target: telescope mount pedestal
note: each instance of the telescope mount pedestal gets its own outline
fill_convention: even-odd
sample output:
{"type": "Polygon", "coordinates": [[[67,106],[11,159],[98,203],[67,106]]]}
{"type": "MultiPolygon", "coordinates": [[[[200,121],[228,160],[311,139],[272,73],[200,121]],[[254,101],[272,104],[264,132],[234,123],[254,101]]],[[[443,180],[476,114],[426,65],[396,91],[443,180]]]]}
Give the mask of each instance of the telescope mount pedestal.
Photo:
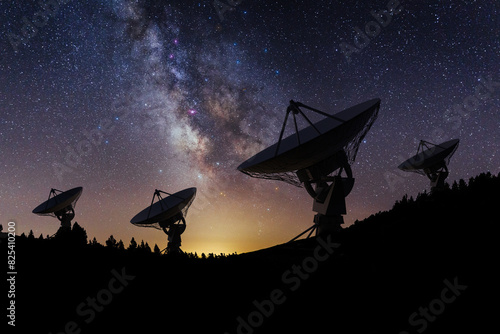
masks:
{"type": "Polygon", "coordinates": [[[443,161],[442,165],[437,168],[431,169],[425,169],[424,171],[428,178],[430,179],[431,191],[434,191],[444,189],[445,185],[445,179],[448,177],[449,173],[448,169],[445,163],[443,161]]]}
{"type": "Polygon", "coordinates": [[[54,213],[57,218],[61,223],[61,224],[58,230],[54,236],[62,236],[66,234],[71,231],[71,222],[74,217],[75,217],[75,213],[73,208],[71,204],[65,208],[54,213]]]}
{"type": "Polygon", "coordinates": [[[185,220],[183,216],[175,216],[176,222],[171,223],[171,219],[163,224],[162,228],[164,232],[168,237],[168,242],[167,247],[160,253],[173,254],[180,254],[184,252],[180,249],[181,243],[181,234],[186,230],[186,224],[185,220]]]}
{"type": "Polygon", "coordinates": [[[297,172],[298,177],[304,184],[306,190],[313,199],[313,211],[317,212],[314,218],[314,225],[309,228],[291,240],[290,242],[297,239],[309,231],[307,238],[311,236],[314,231],[316,236],[324,236],[335,233],[342,229],[341,226],[344,222],[343,217],[346,213],[346,206],[345,199],[352,189],[354,184],[354,180],[350,166],[347,161],[347,157],[344,151],[340,151],[338,154],[326,160],[319,164],[305,170],[301,170],[297,172]],[[328,176],[328,174],[338,169],[340,171],[334,176],[328,176]],[[341,172],[345,172],[346,176],[341,176],[341,172]]]}

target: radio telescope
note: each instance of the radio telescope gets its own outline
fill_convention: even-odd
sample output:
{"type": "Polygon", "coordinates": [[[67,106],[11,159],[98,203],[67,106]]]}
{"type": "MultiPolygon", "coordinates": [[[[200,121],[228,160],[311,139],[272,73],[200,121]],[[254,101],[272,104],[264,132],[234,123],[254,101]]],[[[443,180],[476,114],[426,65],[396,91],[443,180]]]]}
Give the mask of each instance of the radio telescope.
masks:
{"type": "Polygon", "coordinates": [[[345,199],[353,188],[354,180],[350,164],[354,162],[360,144],[377,117],[380,106],[380,99],[373,99],[344,110],[334,115],[327,114],[321,111],[292,100],[287,108],[285,117],[279,137],[278,142],[258,153],[241,164],[237,169],[252,177],[283,181],[299,187],[303,186],[313,199],[313,211],[317,212],[314,218],[314,225],[295,237],[292,241],[309,232],[308,238],[315,230],[317,236],[329,234],[340,229],[346,210],[345,199]],[[326,117],[320,121],[313,124],[300,108],[307,109],[326,117]],[[290,113],[293,117],[295,133],[283,139],[284,132],[290,113]],[[301,115],[310,126],[298,131],[296,115],[301,115]]]}
{"type": "Polygon", "coordinates": [[[422,140],[419,143],[416,154],[398,166],[398,168],[404,171],[417,173],[422,175],[426,175],[431,181],[431,190],[441,189],[444,188],[444,182],[449,174],[448,167],[449,162],[458,147],[459,139],[454,139],[442,143],[438,145],[422,140]]]}
{"type": "Polygon", "coordinates": [[[82,193],[83,189],[82,187],[77,187],[63,192],[53,188],[49,191],[49,198],[44,202],[37,206],[32,212],[35,214],[43,216],[49,216],[56,217],[61,223],[60,231],[66,231],[71,229],[71,222],[75,215],[74,208],[78,200],[82,193]]]}
{"type": "Polygon", "coordinates": [[[181,245],[181,234],[186,230],[186,223],[185,219],[187,212],[193,201],[196,195],[196,187],[185,189],[176,193],[172,194],[156,189],[153,196],[150,206],[146,208],[133,217],[130,222],[134,225],[144,227],[151,227],[162,230],[168,237],[168,246],[162,252],[166,250],[167,253],[181,253],[180,247],[181,245]],[[162,198],[161,193],[168,195],[168,197],[162,198]],[[154,203],[155,198],[159,200],[154,203]]]}

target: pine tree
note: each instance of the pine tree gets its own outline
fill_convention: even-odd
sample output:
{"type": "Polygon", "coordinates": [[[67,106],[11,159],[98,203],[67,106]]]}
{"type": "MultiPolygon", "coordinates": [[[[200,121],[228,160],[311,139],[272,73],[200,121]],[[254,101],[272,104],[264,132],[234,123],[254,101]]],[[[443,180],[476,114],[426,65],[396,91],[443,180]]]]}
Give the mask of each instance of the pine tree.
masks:
{"type": "Polygon", "coordinates": [[[135,240],[133,236],[127,249],[127,250],[132,251],[133,251],[137,250],[138,246],[136,241],[135,240]]]}
{"type": "Polygon", "coordinates": [[[77,222],[75,222],[72,228],[71,234],[71,238],[73,243],[78,245],[83,246],[87,244],[87,233],[85,229],[80,226],[77,222]]]}
{"type": "Polygon", "coordinates": [[[125,250],[123,241],[120,239],[117,244],[117,249],[121,251],[125,250]]]}
{"type": "Polygon", "coordinates": [[[97,242],[97,241],[95,237],[93,237],[92,242],[91,240],[90,245],[95,246],[101,245],[97,242]]]}
{"type": "Polygon", "coordinates": [[[155,244],[154,249],[154,254],[160,254],[161,252],[157,244],[155,244]]]}
{"type": "Polygon", "coordinates": [[[117,242],[115,238],[114,239],[113,235],[110,235],[110,236],[106,242],[105,242],[107,247],[112,248],[116,248],[117,244],[117,242]]]}
{"type": "Polygon", "coordinates": [[[460,179],[459,182],[458,189],[461,191],[465,191],[467,188],[467,186],[466,182],[462,179],[460,179]]]}
{"type": "Polygon", "coordinates": [[[32,230],[31,229],[28,235],[28,240],[33,240],[35,239],[34,234],[32,230]]]}
{"type": "Polygon", "coordinates": [[[402,199],[400,203],[404,205],[406,205],[408,202],[408,196],[409,195],[405,194],[402,199]]]}

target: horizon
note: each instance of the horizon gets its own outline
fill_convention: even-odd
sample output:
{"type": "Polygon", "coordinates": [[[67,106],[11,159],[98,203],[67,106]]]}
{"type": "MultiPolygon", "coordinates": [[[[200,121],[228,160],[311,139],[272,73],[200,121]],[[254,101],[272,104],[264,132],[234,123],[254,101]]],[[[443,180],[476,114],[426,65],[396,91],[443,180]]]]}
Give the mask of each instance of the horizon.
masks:
{"type": "MultiPolygon", "coordinates": [[[[182,247],[183,252],[187,254],[197,254],[200,258],[204,253],[207,257],[210,253],[216,256],[221,255],[229,256],[227,255],[251,253],[255,251],[267,249],[280,245],[285,244],[290,240],[287,240],[276,244],[273,244],[256,249],[252,249],[240,252],[239,251],[225,252],[201,251],[197,249],[195,250],[187,250],[182,247]]],[[[411,194],[404,194],[401,198],[396,200],[389,209],[371,213],[370,215],[362,219],[356,221],[348,225],[344,224],[343,229],[353,226],[357,222],[362,222],[378,213],[389,212],[393,209],[395,205],[405,200],[414,200],[423,194],[432,194],[432,191],[424,190],[413,195],[411,194]]],[[[113,236],[116,242],[123,241],[124,249],[127,250],[132,240],[123,240],[112,235],[108,236],[104,241],[98,240],[93,236],[88,235],[86,228],[76,221],[73,221],[71,229],[74,225],[76,223],[86,231],[87,235],[87,244],[90,244],[93,240],[95,238],[98,244],[102,246],[106,246],[106,241],[113,236]]],[[[445,182],[445,187],[451,189],[455,184],[460,186],[460,181],[462,181],[469,185],[470,180],[478,177],[482,175],[486,175],[491,174],[492,177],[500,178],[500,172],[496,175],[488,171],[481,173],[466,180],[466,179],[455,180],[452,182],[445,182]]],[[[132,236],[138,247],[142,242],[150,247],[152,253],[156,245],[162,252],[165,247],[157,243],[151,244],[146,240],[140,239],[132,236]]],[[[15,235],[19,236],[24,234],[27,238],[32,231],[35,239],[39,238],[40,234],[36,235],[34,231],[30,230],[28,233],[24,232],[15,235]]],[[[43,239],[47,239],[53,235],[46,234],[43,239]]],[[[152,227],[147,229],[154,230],[152,227]]],[[[155,231],[161,232],[159,229],[155,231]]],[[[166,235],[165,237],[165,243],[166,241],[166,235]]],[[[304,237],[301,238],[303,241],[304,237]]]]}

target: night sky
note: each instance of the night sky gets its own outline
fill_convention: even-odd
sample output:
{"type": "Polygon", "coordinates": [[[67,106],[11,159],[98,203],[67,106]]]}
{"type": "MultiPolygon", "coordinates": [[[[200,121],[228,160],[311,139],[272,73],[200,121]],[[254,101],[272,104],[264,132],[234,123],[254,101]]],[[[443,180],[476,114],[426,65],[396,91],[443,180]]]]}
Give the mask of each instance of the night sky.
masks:
{"type": "Polygon", "coordinates": [[[236,170],[239,164],[277,140],[290,98],[331,114],[373,98],[381,98],[380,115],[360,146],[353,168],[355,187],[347,199],[346,226],[393,205],[394,201],[430,188],[427,177],[398,171],[397,165],[414,154],[421,139],[436,143],[459,137],[461,143],[450,163],[449,182],[488,171],[500,173],[500,1],[278,1],[230,0],[208,1],[49,0],[35,1],[0,1],[0,222],[5,228],[9,220],[17,221],[17,233],[54,234],[59,226],[57,219],[32,215],[32,209],[47,198],[51,188],[65,190],[82,185],[83,193],[76,206],[76,221],[86,229],[89,237],[103,243],[111,234],[127,246],[132,238],[165,248],[167,241],[163,232],[129,224],[131,218],[150,203],[155,188],[172,193],[193,186],[199,190],[187,217],[187,227],[181,248],[187,252],[241,253],[286,242],[313,224],[312,200],[305,190],[280,182],[252,178],[236,170]]]}

